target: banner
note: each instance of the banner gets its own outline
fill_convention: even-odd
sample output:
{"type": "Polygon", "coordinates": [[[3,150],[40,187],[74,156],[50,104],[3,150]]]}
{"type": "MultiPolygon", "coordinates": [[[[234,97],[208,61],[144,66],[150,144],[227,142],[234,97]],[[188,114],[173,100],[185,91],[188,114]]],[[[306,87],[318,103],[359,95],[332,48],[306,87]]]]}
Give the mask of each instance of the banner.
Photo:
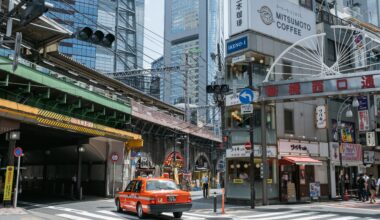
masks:
{"type": "Polygon", "coordinates": [[[380,116],[380,95],[374,95],[374,100],[375,112],[375,116],[380,116]]]}
{"type": "Polygon", "coordinates": [[[356,68],[360,68],[365,66],[365,47],[364,42],[365,42],[364,38],[364,34],[358,31],[354,31],[353,34],[353,39],[354,53],[353,57],[355,57],[355,66],[356,68]]]}
{"type": "Polygon", "coordinates": [[[358,111],[359,128],[359,131],[368,131],[369,129],[369,115],[368,110],[362,110],[358,111]]]}
{"type": "Polygon", "coordinates": [[[4,195],[3,200],[6,201],[10,201],[12,196],[13,182],[14,170],[14,166],[7,166],[6,170],[6,174],[4,186],[4,195]]]}
{"type": "MultiPolygon", "coordinates": [[[[341,142],[348,143],[354,143],[355,141],[355,123],[342,121],[343,128],[340,129],[340,134],[341,142]]],[[[337,142],[339,141],[339,136],[338,132],[337,121],[334,119],[331,120],[332,128],[332,133],[331,137],[332,141],[337,142]]]]}
{"type": "Polygon", "coordinates": [[[342,159],[345,161],[362,161],[362,148],[360,144],[356,144],[342,143],[343,151],[342,155],[342,159]]]}

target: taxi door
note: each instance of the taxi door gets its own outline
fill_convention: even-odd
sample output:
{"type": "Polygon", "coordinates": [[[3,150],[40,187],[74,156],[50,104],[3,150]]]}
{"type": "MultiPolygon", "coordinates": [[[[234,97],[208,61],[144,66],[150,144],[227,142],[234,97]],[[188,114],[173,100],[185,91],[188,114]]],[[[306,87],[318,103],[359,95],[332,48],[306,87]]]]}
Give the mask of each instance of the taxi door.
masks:
{"type": "Polygon", "coordinates": [[[138,198],[141,197],[140,192],[141,192],[142,182],[141,180],[136,180],[136,182],[132,190],[130,198],[131,202],[131,208],[133,207],[132,211],[136,211],[137,203],[140,199],[138,198]]]}
{"type": "Polygon", "coordinates": [[[120,201],[122,205],[122,208],[126,209],[128,211],[134,211],[134,207],[132,207],[131,198],[132,191],[135,185],[136,181],[137,180],[132,180],[127,186],[125,190],[122,195],[121,197],[120,195],[120,201]]]}

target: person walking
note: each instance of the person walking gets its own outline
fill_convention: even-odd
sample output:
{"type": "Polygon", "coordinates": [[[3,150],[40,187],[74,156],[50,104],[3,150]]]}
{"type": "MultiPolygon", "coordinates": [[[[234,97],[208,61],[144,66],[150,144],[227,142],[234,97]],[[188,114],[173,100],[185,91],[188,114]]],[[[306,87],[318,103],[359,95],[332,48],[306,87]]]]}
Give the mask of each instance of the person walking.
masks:
{"type": "Polygon", "coordinates": [[[368,184],[369,176],[365,173],[363,177],[365,181],[365,191],[364,193],[365,197],[365,201],[368,201],[369,200],[369,196],[370,194],[368,184]]]}
{"type": "Polygon", "coordinates": [[[208,198],[209,181],[209,180],[207,175],[205,175],[202,177],[203,189],[203,196],[204,198],[208,198]]]}
{"type": "Polygon", "coordinates": [[[359,201],[365,202],[365,180],[362,173],[361,175],[360,173],[360,176],[358,180],[357,179],[358,189],[358,197],[359,201]]]}
{"type": "Polygon", "coordinates": [[[377,194],[380,198],[380,176],[377,181],[377,185],[376,183],[377,189],[377,194]]]}
{"type": "Polygon", "coordinates": [[[368,188],[370,192],[370,203],[373,204],[371,203],[376,203],[376,180],[374,179],[372,174],[370,174],[369,177],[368,182],[367,180],[368,184],[368,188]]]}

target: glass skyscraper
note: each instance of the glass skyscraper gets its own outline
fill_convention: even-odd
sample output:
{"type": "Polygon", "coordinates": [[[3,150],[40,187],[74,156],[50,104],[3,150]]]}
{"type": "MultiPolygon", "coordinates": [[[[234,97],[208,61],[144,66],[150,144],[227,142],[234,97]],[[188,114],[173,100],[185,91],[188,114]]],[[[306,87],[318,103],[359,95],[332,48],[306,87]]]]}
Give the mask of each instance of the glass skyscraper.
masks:
{"type": "Polygon", "coordinates": [[[102,30],[105,34],[109,33],[114,34],[116,38],[112,48],[106,48],[72,38],[60,42],[59,51],[64,54],[71,57],[78,62],[102,72],[124,71],[128,69],[134,69],[142,66],[143,59],[144,9],[144,0],[69,0],[47,0],[55,6],[45,14],[70,30],[75,32],[84,27],[89,27],[93,30],[102,30]]]}
{"type": "MultiPolygon", "coordinates": [[[[206,106],[210,104],[206,91],[206,85],[210,84],[214,80],[218,70],[217,65],[217,58],[215,61],[211,59],[211,54],[217,54],[217,45],[219,44],[223,53],[223,33],[224,29],[223,24],[223,0],[165,0],[165,27],[164,60],[165,66],[182,66],[183,71],[176,73],[167,74],[164,79],[161,90],[164,101],[175,105],[185,103],[185,76],[188,75],[188,87],[189,101],[192,106],[206,106]]],[[[198,110],[198,115],[197,122],[210,123],[211,119],[210,115],[205,112],[201,113],[198,110]]],[[[224,60],[222,56],[220,60],[224,60]]]]}

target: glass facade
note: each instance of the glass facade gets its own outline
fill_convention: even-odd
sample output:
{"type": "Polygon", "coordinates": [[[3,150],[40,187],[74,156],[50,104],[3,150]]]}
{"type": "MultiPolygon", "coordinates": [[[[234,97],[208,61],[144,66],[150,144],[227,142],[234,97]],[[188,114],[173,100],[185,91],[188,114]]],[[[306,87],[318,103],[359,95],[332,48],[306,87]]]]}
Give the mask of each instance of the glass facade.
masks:
{"type": "MultiPolygon", "coordinates": [[[[199,76],[198,72],[199,64],[198,59],[194,59],[188,58],[188,65],[191,67],[187,69],[186,73],[179,72],[170,74],[170,80],[171,84],[170,93],[170,100],[172,100],[172,104],[184,103],[185,99],[184,95],[185,81],[185,75],[183,74],[188,74],[188,78],[189,78],[188,82],[189,94],[189,103],[198,103],[199,99],[199,86],[197,83],[199,80],[199,76]]],[[[170,53],[171,61],[171,65],[175,66],[176,65],[185,65],[184,61],[185,59],[184,54],[193,49],[199,49],[199,40],[193,40],[171,46],[171,55],[170,53]]]]}
{"type": "MultiPolygon", "coordinates": [[[[125,57],[118,52],[116,63],[116,71],[123,71],[130,68],[142,67],[143,57],[143,44],[144,6],[144,0],[116,0],[112,1],[102,0],[75,0],[69,1],[63,0],[47,0],[55,6],[45,14],[71,31],[75,32],[84,27],[89,27],[93,30],[102,30],[105,34],[110,33],[115,34],[115,28],[117,27],[119,32],[116,41],[118,50],[126,51],[126,48],[136,48],[136,40],[138,44],[138,48],[134,49],[134,53],[129,53],[134,57],[125,57]],[[128,24],[125,23],[123,19],[119,19],[119,26],[116,25],[117,11],[117,5],[119,5],[119,16],[128,17],[128,24]],[[122,13],[128,10],[134,12],[132,17],[126,16],[122,13]],[[129,30],[127,32],[125,27],[131,28],[132,32],[129,30]],[[127,33],[132,33],[133,37],[127,35],[127,33]],[[139,23],[139,28],[136,27],[136,22],[139,23]]],[[[72,38],[62,41],[59,46],[59,51],[64,54],[72,58],[78,62],[101,72],[113,72],[115,69],[115,42],[112,48],[106,48],[72,38]]]]}
{"type": "MultiPolygon", "coordinates": [[[[79,29],[87,26],[93,29],[97,28],[96,27],[96,23],[98,14],[97,8],[98,2],[97,0],[81,0],[69,1],[47,0],[54,5],[54,8],[49,10],[49,12],[45,14],[52,19],[59,23],[71,31],[75,32],[79,29]]],[[[62,41],[59,46],[59,51],[64,54],[71,57],[78,62],[83,64],[91,68],[95,68],[96,54],[96,46],[86,42],[78,40],[73,38],[62,41]]]]}
{"type": "Polygon", "coordinates": [[[171,25],[171,32],[174,33],[184,32],[185,31],[194,29],[198,27],[199,23],[199,0],[171,0],[171,12],[172,16],[171,25]]]}

